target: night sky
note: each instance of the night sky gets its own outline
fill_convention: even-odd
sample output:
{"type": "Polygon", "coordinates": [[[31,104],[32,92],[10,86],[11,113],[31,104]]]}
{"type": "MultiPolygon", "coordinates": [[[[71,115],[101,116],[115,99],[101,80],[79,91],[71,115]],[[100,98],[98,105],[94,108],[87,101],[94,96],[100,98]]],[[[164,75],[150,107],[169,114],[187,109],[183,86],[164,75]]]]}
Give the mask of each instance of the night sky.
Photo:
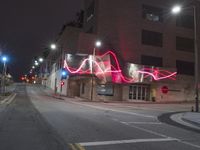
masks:
{"type": "Polygon", "coordinates": [[[48,46],[54,40],[56,36],[59,32],[64,24],[71,21],[75,19],[76,15],[76,12],[83,8],[83,0],[0,0],[0,49],[2,54],[7,54],[10,58],[8,65],[9,69],[15,80],[20,78],[19,77],[23,74],[27,73],[32,67],[31,61],[33,57],[42,54],[43,48],[48,46]]]}

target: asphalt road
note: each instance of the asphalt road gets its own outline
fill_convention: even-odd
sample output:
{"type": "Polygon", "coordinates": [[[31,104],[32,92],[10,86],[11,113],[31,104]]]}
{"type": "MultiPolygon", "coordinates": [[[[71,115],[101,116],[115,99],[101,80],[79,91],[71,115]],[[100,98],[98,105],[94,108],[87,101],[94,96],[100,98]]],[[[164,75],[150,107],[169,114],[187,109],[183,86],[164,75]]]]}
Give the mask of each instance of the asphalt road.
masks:
{"type": "Polygon", "coordinates": [[[66,149],[66,147],[63,140],[52,130],[50,125],[44,120],[40,114],[35,108],[29,99],[26,92],[26,87],[23,85],[18,84],[16,89],[15,91],[17,94],[15,98],[9,103],[2,104],[0,107],[1,112],[0,113],[0,150],[62,150],[66,149]]]}
{"type": "Polygon", "coordinates": [[[63,100],[53,98],[51,95],[47,94],[43,88],[31,85],[27,86],[19,84],[16,90],[17,96],[0,114],[0,150],[33,150],[44,150],[48,149],[57,150],[63,149],[80,150],[195,150],[200,149],[200,134],[174,126],[172,126],[161,122],[156,118],[161,114],[170,112],[187,110],[192,106],[177,104],[155,105],[135,104],[103,103],[92,103],[75,101],[74,99],[66,98],[63,100]]]}

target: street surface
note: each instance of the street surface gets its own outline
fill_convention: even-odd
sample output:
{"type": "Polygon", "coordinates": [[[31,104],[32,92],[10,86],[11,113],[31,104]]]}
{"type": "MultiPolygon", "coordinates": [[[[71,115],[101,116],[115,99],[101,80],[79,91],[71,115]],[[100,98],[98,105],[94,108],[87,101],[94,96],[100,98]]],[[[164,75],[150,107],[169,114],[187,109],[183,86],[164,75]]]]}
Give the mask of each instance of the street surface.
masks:
{"type": "Polygon", "coordinates": [[[106,103],[82,102],[71,98],[57,99],[48,94],[49,91],[38,85],[32,85],[18,84],[15,91],[17,95],[9,104],[0,105],[1,114],[0,112],[0,150],[66,150],[133,150],[195,150],[200,149],[200,133],[195,132],[160,122],[157,117],[164,113],[167,113],[179,111],[189,111],[191,108],[191,104],[141,104],[119,103],[106,103]]]}

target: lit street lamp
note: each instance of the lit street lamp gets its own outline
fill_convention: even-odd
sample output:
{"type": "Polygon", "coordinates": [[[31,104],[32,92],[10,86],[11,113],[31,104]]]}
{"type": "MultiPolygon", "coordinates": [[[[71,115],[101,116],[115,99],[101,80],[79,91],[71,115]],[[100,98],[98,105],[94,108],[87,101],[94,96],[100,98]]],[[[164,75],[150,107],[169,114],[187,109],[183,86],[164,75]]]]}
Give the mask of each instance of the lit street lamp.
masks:
{"type": "Polygon", "coordinates": [[[35,62],[35,66],[38,66],[40,64],[37,62],[35,62]]]}
{"type": "Polygon", "coordinates": [[[56,44],[51,44],[51,46],[50,46],[52,50],[55,50],[57,48],[56,44]]]}
{"type": "Polygon", "coordinates": [[[172,8],[172,12],[173,14],[177,14],[181,12],[181,8],[182,10],[181,6],[177,5],[172,8]]]}
{"type": "Polygon", "coordinates": [[[101,41],[96,41],[95,44],[93,51],[92,64],[91,70],[92,76],[92,81],[91,94],[91,102],[93,99],[93,95],[94,91],[93,93],[94,83],[94,73],[93,69],[94,71],[93,66],[95,59],[96,47],[99,48],[97,47],[101,47],[102,44],[101,41]]]}
{"type": "Polygon", "coordinates": [[[6,72],[7,68],[6,63],[8,59],[6,56],[3,56],[2,59],[4,65],[3,66],[2,79],[1,84],[2,92],[4,95],[6,91],[5,86],[5,84],[6,72]]]}
{"type": "MultiPolygon", "coordinates": [[[[198,78],[199,74],[198,65],[198,54],[197,39],[197,17],[196,6],[194,5],[192,5],[193,12],[194,28],[194,47],[195,63],[195,111],[198,112],[199,112],[199,96],[198,83],[199,79],[198,78]]],[[[172,13],[174,14],[177,14],[181,12],[181,6],[176,5],[176,7],[175,5],[172,9],[172,13]]]]}
{"type": "Polygon", "coordinates": [[[43,58],[39,58],[39,62],[43,62],[45,60],[43,58]]]}

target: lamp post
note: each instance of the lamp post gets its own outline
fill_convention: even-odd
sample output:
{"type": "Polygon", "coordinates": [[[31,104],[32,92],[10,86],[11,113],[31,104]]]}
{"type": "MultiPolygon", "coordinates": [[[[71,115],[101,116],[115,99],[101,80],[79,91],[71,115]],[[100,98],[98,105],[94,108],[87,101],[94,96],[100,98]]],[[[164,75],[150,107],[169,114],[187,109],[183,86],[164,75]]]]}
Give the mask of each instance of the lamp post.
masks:
{"type": "MultiPolygon", "coordinates": [[[[198,65],[198,53],[197,38],[197,15],[196,6],[194,5],[192,5],[193,12],[194,28],[194,53],[195,57],[194,55],[195,59],[195,86],[194,84],[195,92],[195,111],[198,112],[199,112],[199,96],[198,83],[199,79],[198,78],[199,74],[198,65]]],[[[176,5],[176,7],[175,5],[172,9],[172,13],[174,14],[177,14],[181,12],[181,6],[176,5]]]]}
{"type": "Polygon", "coordinates": [[[5,86],[5,81],[6,75],[7,65],[6,67],[7,57],[5,56],[3,56],[2,59],[4,65],[3,66],[2,78],[1,85],[2,89],[2,93],[5,94],[6,91],[5,86]]]}
{"type": "MultiPolygon", "coordinates": [[[[60,45],[58,45],[54,43],[53,42],[50,46],[52,50],[54,50],[58,49],[59,50],[55,52],[57,53],[58,51],[58,57],[59,55],[61,56],[57,58],[59,58],[59,67],[62,68],[63,56],[63,48],[62,44],[60,45]],[[60,50],[60,54],[59,52],[60,50]]],[[[54,91],[56,95],[57,93],[57,78],[55,78],[55,91],[54,91]]],[[[62,93],[62,88],[63,84],[61,83],[63,83],[61,78],[60,83],[60,96],[62,93]]]]}
{"type": "Polygon", "coordinates": [[[101,41],[96,41],[95,44],[93,51],[92,61],[92,65],[91,69],[92,77],[91,90],[91,101],[93,101],[94,85],[94,75],[95,77],[94,73],[93,64],[95,60],[96,47],[101,47],[102,44],[101,41]]]}

